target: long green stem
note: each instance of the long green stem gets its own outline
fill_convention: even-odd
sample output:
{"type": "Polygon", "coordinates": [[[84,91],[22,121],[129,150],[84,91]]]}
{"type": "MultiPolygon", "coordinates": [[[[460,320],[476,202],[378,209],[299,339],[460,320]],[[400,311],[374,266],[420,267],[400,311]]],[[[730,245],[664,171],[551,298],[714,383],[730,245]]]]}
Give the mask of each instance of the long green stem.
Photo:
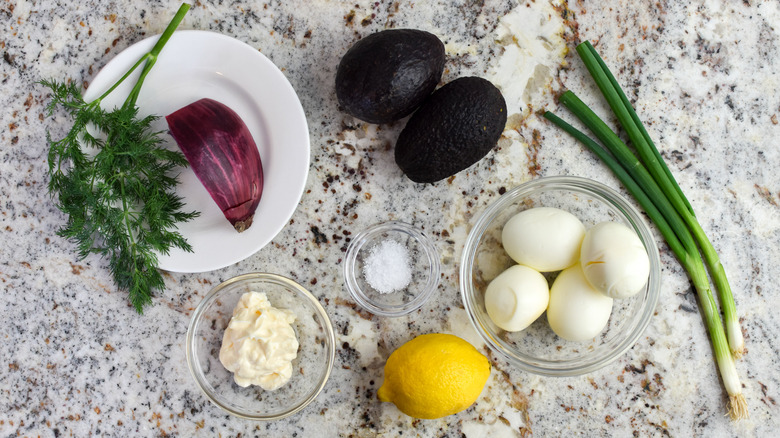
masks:
{"type": "Polygon", "coordinates": [[[709,285],[704,264],[698,252],[690,255],[690,260],[683,264],[696,289],[704,319],[712,342],[719,371],[729,397],[729,414],[732,419],[737,420],[748,418],[747,404],[743,394],[733,355],[731,354],[718,309],[709,285]]]}
{"type": "Polygon", "coordinates": [[[163,32],[151,51],[146,55],[147,61],[143,69],[137,82],[131,91],[124,105],[127,107],[135,106],[142,85],[146,77],[156,62],[161,51],[183,19],[190,7],[188,3],[183,3],[172,20],[163,32]]]}
{"type": "MultiPolygon", "coordinates": [[[[580,141],[600,158],[613,172],[635,198],[655,224],[691,279],[701,305],[704,320],[715,351],[718,368],[729,396],[729,412],[732,419],[742,419],[748,416],[746,401],[742,393],[734,359],[729,350],[729,346],[720,316],[708,281],[705,267],[698,250],[694,243],[689,230],[684,224],[677,211],[667,206],[664,210],[668,218],[657,208],[658,203],[663,204],[665,199],[657,188],[645,193],[635,179],[645,179],[643,168],[641,164],[636,166],[629,162],[630,167],[626,168],[592,139],[548,111],[544,116],[580,141]]],[[[581,109],[575,104],[570,110],[587,126],[591,118],[578,113],[581,109]]],[[[626,147],[613,131],[614,138],[623,146],[617,145],[616,151],[626,147]]],[[[585,106],[586,113],[592,113],[590,109],[585,106]]],[[[599,122],[604,123],[593,114],[599,122]]]]}
{"type": "Polygon", "coordinates": [[[143,55],[121,78],[99,97],[92,101],[89,105],[97,106],[110,94],[118,87],[134,72],[136,68],[143,64],[146,61],[148,54],[143,55]]]}
{"type": "Polygon", "coordinates": [[[187,3],[183,3],[154,46],[151,51],[143,55],[121,78],[99,97],[89,104],[97,105],[125,81],[139,66],[144,65],[138,80],[129,94],[123,105],[127,107],[135,106],[142,85],[146,77],[156,62],[160,53],[183,19],[191,6],[187,3]]]}
{"type": "Polygon", "coordinates": [[[622,167],[618,161],[601,146],[586,135],[552,113],[548,111],[543,116],[584,144],[590,150],[599,157],[615,175],[637,201],[656,225],[672,251],[682,263],[687,254],[675,232],[647,194],[641,188],[629,173],[622,167]]]}
{"type": "Polygon", "coordinates": [[[682,199],[691,213],[694,213],[692,207],[679,186],[676,180],[655,146],[652,139],[637,114],[633,107],[614,76],[608,68],[606,64],[589,41],[586,41],[580,44],[581,50],[578,46],[578,51],[588,49],[598,63],[605,76],[612,85],[613,90],[616,92],[620,100],[634,122],[643,137],[651,147],[653,154],[674,187],[676,191],[682,199]]]}
{"type": "Polygon", "coordinates": [[[731,352],[736,357],[740,357],[744,351],[744,341],[740,327],[733,295],[723,267],[717,253],[701,227],[690,204],[667,166],[622,89],[592,45],[587,41],[577,46],[577,51],[585,65],[630,139],[642,161],[666,196],[688,226],[701,249],[715,283],[725,320],[731,352]]]}
{"type": "MultiPolygon", "coordinates": [[[[644,163],[638,159],[618,136],[586,105],[571,91],[564,92],[559,101],[576,115],[604,145],[605,149],[586,135],[548,111],[544,116],[580,141],[600,158],[613,172],[643,208],[656,225],[690,277],[696,291],[706,326],[714,348],[719,371],[729,396],[729,413],[734,420],[748,417],[747,406],[741,388],[733,355],[729,348],[732,338],[727,339],[716,301],[713,296],[705,266],[700,253],[705,254],[711,273],[722,268],[712,247],[698,223],[692,209],[668,170],[664,171],[664,163],[643,127],[639,128],[641,123],[617,84],[610,83],[598,85],[618,117],[622,125],[628,113],[627,132],[630,128],[644,137],[637,139],[629,135],[644,163]],[[645,154],[639,151],[638,142],[644,142],[645,154]]],[[[605,67],[597,63],[588,68],[597,83],[614,79],[605,67]]],[[[586,50],[583,59],[592,64],[594,58],[591,50],[586,50]]],[[[725,274],[715,274],[720,276],[725,281],[725,274]]]]}
{"type": "Polygon", "coordinates": [[[630,173],[641,188],[653,201],[655,205],[674,230],[681,242],[686,252],[698,251],[695,242],[679,214],[647,170],[619,137],[585,104],[572,91],[567,91],[558,99],[581,120],[616,158],[621,165],[630,173]]]}
{"type": "Polygon", "coordinates": [[[726,275],[725,270],[716,251],[702,229],[696,221],[695,227],[692,227],[692,231],[701,246],[702,252],[710,270],[710,273],[719,294],[719,298],[726,325],[726,330],[729,340],[730,349],[735,358],[740,358],[744,353],[744,340],[741,329],[731,288],[726,275]]]}
{"type": "Polygon", "coordinates": [[[726,329],[732,354],[739,359],[744,352],[744,340],[736,312],[736,308],[732,292],[724,268],[716,251],[695,217],[695,213],[689,201],[682,191],[670,170],[662,158],[658,149],[655,145],[633,107],[609,68],[589,41],[585,41],[580,45],[582,49],[578,48],[578,52],[587,50],[595,59],[628,113],[649,147],[650,151],[657,160],[667,178],[691,215],[688,220],[691,231],[698,241],[708,265],[719,296],[726,323],[726,329]]]}

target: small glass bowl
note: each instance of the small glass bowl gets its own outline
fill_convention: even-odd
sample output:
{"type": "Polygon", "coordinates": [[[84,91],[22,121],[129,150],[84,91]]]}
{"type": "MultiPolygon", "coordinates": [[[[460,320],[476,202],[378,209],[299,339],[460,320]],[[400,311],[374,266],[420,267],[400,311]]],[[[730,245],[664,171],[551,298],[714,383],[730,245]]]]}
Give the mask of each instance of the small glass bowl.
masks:
{"type": "Polygon", "coordinates": [[[343,265],[346,286],[353,299],[365,309],[376,315],[395,317],[407,314],[421,307],[430,297],[439,284],[440,276],[440,262],[438,252],[430,239],[417,229],[410,225],[399,221],[390,221],[372,227],[355,235],[348,247],[343,265]],[[373,247],[385,240],[392,240],[404,246],[408,252],[411,271],[411,281],[405,288],[393,292],[381,293],[369,284],[364,275],[364,263],[373,247]]]}
{"type": "Polygon", "coordinates": [[[288,278],[268,273],[251,273],[232,278],[213,288],[198,306],[192,316],[187,334],[186,351],[188,365],[197,385],[214,404],[235,416],[253,420],[275,420],[295,414],[314,400],[324,387],[331,372],[335,356],[335,335],[328,315],[315,297],[303,287],[288,278]],[[293,361],[293,373],[291,379],[277,390],[267,391],[257,386],[240,387],[234,382],[233,373],[225,369],[218,357],[224,332],[232,316],[233,309],[242,295],[249,291],[265,292],[272,306],[293,311],[297,317],[292,325],[299,343],[298,355],[293,361]]]}
{"type": "MultiPolygon", "coordinates": [[[[637,210],[615,191],[600,183],[580,177],[562,176],[541,178],[521,185],[508,191],[486,209],[477,220],[465,243],[460,270],[460,284],[463,302],[473,326],[488,345],[517,367],[536,374],[550,376],[571,376],[584,374],[601,368],[615,360],[633,346],[649,323],[660,295],[660,261],[657,247],[651,231],[637,210]],[[607,326],[594,340],[583,342],[567,341],[559,337],[550,329],[545,313],[526,329],[519,332],[506,332],[495,325],[487,314],[484,303],[484,291],[491,280],[514,263],[504,251],[501,242],[501,232],[504,225],[514,214],[527,209],[541,206],[560,208],[577,216],[587,228],[606,220],[622,223],[635,230],[647,250],[650,261],[650,275],[644,290],[630,298],[614,300],[612,312],[607,326]]],[[[553,275],[545,274],[550,281],[553,275]]]]}

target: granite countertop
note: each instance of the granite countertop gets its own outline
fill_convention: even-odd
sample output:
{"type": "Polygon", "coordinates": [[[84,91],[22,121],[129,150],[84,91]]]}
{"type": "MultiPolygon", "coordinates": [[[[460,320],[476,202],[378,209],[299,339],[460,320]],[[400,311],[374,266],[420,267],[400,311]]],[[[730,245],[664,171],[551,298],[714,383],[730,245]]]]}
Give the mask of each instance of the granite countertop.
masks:
{"type": "Polygon", "coordinates": [[[126,292],[116,291],[105,261],[93,256],[79,261],[74,244],[55,235],[65,219],[47,193],[47,129],[56,136],[66,132],[66,118],[46,116],[47,91],[36,82],[45,78],[67,79],[86,86],[109,60],[133,43],[162,31],[178,6],[178,2],[80,0],[73,2],[8,0],[0,4],[2,66],[0,178],[0,312],[4,315],[0,328],[0,436],[429,436],[433,437],[596,436],[772,436],[779,429],[780,355],[777,280],[780,276],[780,125],[780,5],[774,1],[537,1],[423,2],[387,1],[196,2],[180,28],[219,32],[254,46],[281,69],[299,96],[308,121],[311,143],[310,167],[304,194],[288,225],[266,246],[248,259],[222,269],[198,274],[165,273],[166,290],[141,317],[128,304],[126,292]],[[627,90],[722,258],[732,285],[748,352],[737,364],[751,418],[734,424],[725,415],[727,402],[691,284],[666,246],[661,244],[662,295],[649,326],[634,347],[609,366],[581,377],[549,378],[518,371],[487,349],[469,322],[458,291],[459,256],[476,216],[510,187],[546,175],[586,176],[622,191],[617,181],[582,147],[540,118],[536,112],[546,107],[560,112],[554,95],[565,87],[577,90],[600,112],[605,108],[572,47],[585,38],[592,41],[627,90]],[[337,333],[336,362],[328,384],[318,398],[303,411],[282,421],[258,423],[231,417],[210,403],[196,386],[186,366],[184,342],[190,314],[207,292],[220,281],[255,270],[286,275],[311,289],[329,313],[337,333]],[[449,180],[427,185],[411,183],[395,166],[391,147],[404,121],[380,126],[364,123],[339,111],[333,87],[336,65],[347,48],[362,36],[390,27],[420,28],[435,33],[446,43],[447,63],[442,83],[467,74],[488,78],[503,90],[511,117],[499,145],[477,164],[449,180]],[[433,238],[442,258],[442,281],[433,299],[409,316],[385,319],[360,311],[343,286],[341,263],[349,237],[377,222],[394,219],[412,223],[433,238]],[[492,358],[493,370],[485,390],[472,408],[440,420],[415,420],[375,398],[388,354],[416,334],[454,332],[492,358]]]}

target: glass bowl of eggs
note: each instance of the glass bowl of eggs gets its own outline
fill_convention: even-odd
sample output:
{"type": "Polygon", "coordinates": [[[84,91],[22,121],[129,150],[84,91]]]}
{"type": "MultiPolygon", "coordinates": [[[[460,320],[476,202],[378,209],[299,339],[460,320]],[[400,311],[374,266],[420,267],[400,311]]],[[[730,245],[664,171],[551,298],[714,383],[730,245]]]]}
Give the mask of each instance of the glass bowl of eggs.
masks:
{"type": "Polygon", "coordinates": [[[638,211],[616,191],[596,181],[572,176],[556,176],[536,179],[507,191],[478,217],[465,243],[460,268],[460,285],[463,302],[473,326],[489,347],[518,368],[540,375],[553,376],[573,376],[595,371],[616,360],[637,342],[651,319],[660,294],[660,261],[657,247],[650,229],[638,211]]]}

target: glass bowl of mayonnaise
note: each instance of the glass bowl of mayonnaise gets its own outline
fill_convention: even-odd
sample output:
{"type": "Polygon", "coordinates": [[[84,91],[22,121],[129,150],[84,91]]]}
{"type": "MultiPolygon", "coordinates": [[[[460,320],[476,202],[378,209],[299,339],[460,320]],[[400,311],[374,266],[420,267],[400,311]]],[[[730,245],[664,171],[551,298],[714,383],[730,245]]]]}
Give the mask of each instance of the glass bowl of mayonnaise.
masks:
{"type": "Polygon", "coordinates": [[[328,315],[315,297],[299,284],[283,276],[267,273],[250,273],[231,278],[212,289],[195,310],[188,328],[186,350],[189,368],[198,386],[212,402],[232,415],[253,420],[275,420],[295,414],[312,402],[325,386],[331,372],[335,356],[335,335],[328,315]]]}

